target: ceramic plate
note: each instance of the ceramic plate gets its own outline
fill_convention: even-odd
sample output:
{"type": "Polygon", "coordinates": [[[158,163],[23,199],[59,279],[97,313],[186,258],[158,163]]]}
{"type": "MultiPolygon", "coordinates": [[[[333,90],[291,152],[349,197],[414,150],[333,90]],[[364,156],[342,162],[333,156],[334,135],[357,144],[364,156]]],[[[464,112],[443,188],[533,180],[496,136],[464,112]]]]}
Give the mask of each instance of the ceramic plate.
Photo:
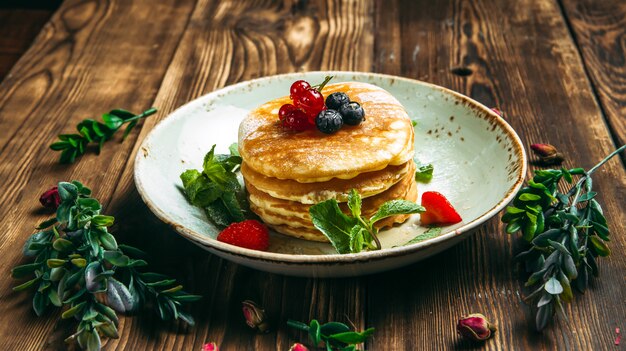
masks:
{"type": "Polygon", "coordinates": [[[137,155],[135,165],[135,184],[145,203],[158,217],[186,238],[210,252],[234,262],[260,270],[288,275],[324,277],[353,276],[385,271],[415,262],[446,249],[469,236],[475,228],[498,213],[513,197],[522,184],[526,170],[526,158],[520,139],[509,125],[490,109],[467,97],[444,88],[415,80],[379,74],[350,72],[308,72],[267,77],[241,83],[221,89],[190,102],[175,111],[156,126],[145,139],[137,155]],[[330,244],[310,242],[271,232],[269,252],[262,252],[237,247],[214,240],[220,231],[209,223],[203,211],[189,204],[183,193],[179,175],[188,168],[200,169],[205,154],[215,143],[217,153],[228,153],[228,146],[237,141],[238,125],[248,112],[266,101],[286,95],[292,82],[301,79],[314,83],[321,82],[326,75],[335,75],[333,82],[350,81],[363,81],[385,88],[403,104],[411,118],[415,120],[415,149],[418,160],[434,164],[434,178],[429,184],[418,183],[419,192],[434,190],[444,193],[463,218],[462,223],[442,228],[441,235],[409,245],[404,245],[427,229],[419,225],[419,216],[415,215],[402,225],[380,232],[383,250],[341,255],[335,252],[330,244]]]}

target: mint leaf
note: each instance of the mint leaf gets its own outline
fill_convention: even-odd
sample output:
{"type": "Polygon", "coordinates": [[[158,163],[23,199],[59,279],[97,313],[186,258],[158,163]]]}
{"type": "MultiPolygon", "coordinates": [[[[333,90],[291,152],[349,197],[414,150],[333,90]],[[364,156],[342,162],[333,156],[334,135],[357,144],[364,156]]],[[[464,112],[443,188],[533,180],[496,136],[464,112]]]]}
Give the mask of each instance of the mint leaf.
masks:
{"type": "Polygon", "coordinates": [[[222,201],[226,210],[227,210],[232,222],[237,222],[244,221],[245,217],[241,207],[238,201],[236,194],[233,192],[227,191],[222,196],[222,201]]]}
{"type": "Polygon", "coordinates": [[[232,157],[233,156],[239,156],[240,158],[240,154],[238,150],[238,143],[234,143],[229,146],[229,151],[232,157]]]}
{"type": "Polygon", "coordinates": [[[309,212],[314,226],[324,234],[329,240],[338,253],[342,254],[351,252],[350,245],[351,232],[353,227],[358,224],[357,219],[346,216],[339,208],[338,203],[335,199],[331,199],[319,203],[310,207],[309,212]]]}
{"type": "Polygon", "coordinates": [[[205,207],[205,211],[210,221],[220,228],[224,228],[231,224],[232,220],[227,209],[221,201],[214,201],[205,207]]]}
{"type": "Polygon", "coordinates": [[[362,249],[364,244],[364,235],[366,231],[367,233],[366,229],[359,225],[355,225],[351,230],[349,236],[350,234],[350,252],[355,253],[361,252],[362,249]]]}
{"type": "Polygon", "coordinates": [[[353,217],[357,218],[360,217],[361,213],[362,200],[360,196],[356,190],[355,189],[351,189],[351,190],[348,197],[348,206],[351,212],[353,217]]]}
{"type": "Polygon", "coordinates": [[[204,158],[202,172],[195,170],[187,170],[181,174],[185,194],[193,205],[204,208],[210,221],[219,227],[225,227],[234,222],[244,221],[248,207],[245,195],[235,173],[239,168],[242,161],[241,157],[232,153],[237,149],[231,144],[231,155],[215,154],[215,144],[204,158]]]}
{"type": "Polygon", "coordinates": [[[379,220],[395,215],[406,214],[420,213],[425,211],[425,208],[419,205],[414,202],[405,200],[392,200],[387,202],[386,202],[380,207],[375,215],[370,218],[370,224],[374,225],[373,224],[379,220]]]}
{"type": "Polygon", "coordinates": [[[404,246],[413,244],[439,236],[443,230],[439,227],[433,227],[418,235],[403,245],[404,246]]]}
{"type": "Polygon", "coordinates": [[[431,181],[432,180],[434,168],[432,164],[423,164],[422,162],[415,158],[414,161],[416,164],[417,168],[415,174],[415,180],[419,182],[427,183],[431,181]]]}
{"type": "Polygon", "coordinates": [[[185,193],[192,204],[196,206],[203,207],[207,206],[211,203],[219,198],[223,193],[223,188],[209,179],[203,176],[197,170],[188,170],[181,175],[181,179],[183,182],[185,193]]]}
{"type": "Polygon", "coordinates": [[[211,149],[206,155],[204,159],[203,166],[203,174],[207,177],[212,181],[231,190],[239,189],[239,184],[237,179],[234,173],[228,171],[225,167],[226,160],[221,159],[214,154],[215,144],[211,149]]]}

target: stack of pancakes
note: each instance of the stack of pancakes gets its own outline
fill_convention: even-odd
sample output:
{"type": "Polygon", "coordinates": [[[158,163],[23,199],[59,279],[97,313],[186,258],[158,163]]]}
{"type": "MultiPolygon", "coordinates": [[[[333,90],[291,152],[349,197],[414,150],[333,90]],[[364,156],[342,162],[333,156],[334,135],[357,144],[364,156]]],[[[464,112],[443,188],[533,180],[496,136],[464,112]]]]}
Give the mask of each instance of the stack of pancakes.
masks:
{"type": "MultiPolygon", "coordinates": [[[[365,217],[372,216],[384,202],[395,199],[404,199],[412,201],[417,200],[417,187],[414,179],[415,165],[412,159],[414,152],[414,134],[411,121],[401,104],[385,90],[367,83],[350,82],[327,85],[323,91],[324,96],[337,92],[345,92],[352,101],[359,102],[365,111],[365,120],[358,126],[345,125],[336,133],[329,135],[313,130],[294,132],[283,128],[278,119],[278,110],[284,104],[291,103],[289,97],[280,98],[266,103],[250,113],[242,122],[239,129],[239,150],[243,160],[241,170],[249,196],[250,208],[269,226],[281,233],[308,240],[327,241],[326,237],[313,226],[309,214],[309,206],[325,200],[336,198],[344,212],[349,213],[346,203],[350,189],[356,189],[363,199],[362,212],[365,217]]],[[[410,215],[398,215],[378,222],[377,226],[382,227],[405,221],[410,215]]]]}

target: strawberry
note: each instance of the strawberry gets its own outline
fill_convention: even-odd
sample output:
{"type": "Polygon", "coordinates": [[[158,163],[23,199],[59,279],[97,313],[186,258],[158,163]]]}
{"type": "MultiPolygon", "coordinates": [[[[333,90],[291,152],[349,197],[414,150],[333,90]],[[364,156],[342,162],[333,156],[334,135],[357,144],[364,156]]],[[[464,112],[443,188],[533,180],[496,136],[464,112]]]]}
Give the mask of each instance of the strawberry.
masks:
{"type": "Polygon", "coordinates": [[[427,210],[420,215],[421,224],[425,225],[434,224],[454,224],[462,221],[461,217],[446,198],[440,192],[429,191],[422,194],[422,201],[421,205],[427,210]]]}
{"type": "Polygon", "coordinates": [[[217,240],[222,242],[241,247],[255,250],[266,251],[269,246],[269,233],[267,227],[258,221],[254,220],[247,220],[237,223],[233,223],[226,228],[217,236],[217,240]]]}

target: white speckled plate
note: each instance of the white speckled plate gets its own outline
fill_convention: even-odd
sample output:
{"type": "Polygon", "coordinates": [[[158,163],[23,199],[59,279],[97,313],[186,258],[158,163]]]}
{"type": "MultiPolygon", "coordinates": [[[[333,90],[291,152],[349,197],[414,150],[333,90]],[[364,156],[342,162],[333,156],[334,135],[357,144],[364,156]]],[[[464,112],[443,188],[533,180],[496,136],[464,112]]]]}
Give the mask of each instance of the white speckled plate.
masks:
{"type": "Polygon", "coordinates": [[[221,89],[190,102],[175,111],[155,127],[144,141],[136,158],[135,169],[135,184],[144,201],[156,215],[183,236],[212,253],[237,263],[261,270],[288,275],[326,277],[353,276],[385,271],[412,263],[450,247],[470,235],[471,231],[499,212],[512,198],[522,184],[527,167],[525,154],[519,138],[508,124],[487,107],[467,97],[444,88],[415,80],[379,74],[350,72],[307,72],[267,77],[241,83],[221,89]],[[287,94],[292,81],[303,79],[313,83],[321,82],[326,75],[335,75],[333,82],[350,81],[362,81],[377,85],[387,90],[403,104],[411,118],[417,121],[415,143],[415,149],[420,161],[434,164],[434,179],[428,184],[418,184],[419,191],[435,190],[444,194],[463,217],[463,223],[443,228],[441,235],[412,245],[403,245],[427,229],[419,225],[419,216],[415,215],[402,225],[380,232],[383,250],[342,255],[336,254],[330,244],[311,242],[271,233],[269,252],[261,252],[228,245],[215,240],[218,230],[208,222],[202,210],[189,204],[181,191],[182,185],[178,175],[190,168],[200,169],[203,157],[213,144],[217,144],[217,153],[228,153],[228,146],[237,140],[238,125],[248,111],[267,101],[287,94]]]}

